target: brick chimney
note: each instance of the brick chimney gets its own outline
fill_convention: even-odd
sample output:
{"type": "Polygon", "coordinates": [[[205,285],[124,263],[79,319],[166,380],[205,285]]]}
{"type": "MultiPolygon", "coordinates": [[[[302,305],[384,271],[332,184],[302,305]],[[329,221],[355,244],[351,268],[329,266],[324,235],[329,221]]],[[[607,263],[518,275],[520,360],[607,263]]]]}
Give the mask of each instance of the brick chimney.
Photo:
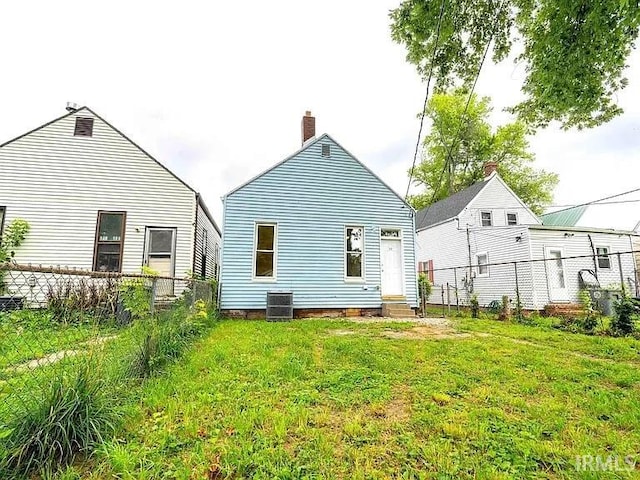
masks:
{"type": "Polygon", "coordinates": [[[302,145],[311,138],[315,137],[315,117],[312,116],[310,111],[306,111],[302,119],[301,129],[302,131],[302,145]]]}
{"type": "Polygon", "coordinates": [[[498,163],[493,161],[490,161],[485,163],[483,167],[484,169],[484,173],[485,177],[489,177],[492,173],[497,172],[498,163]]]}

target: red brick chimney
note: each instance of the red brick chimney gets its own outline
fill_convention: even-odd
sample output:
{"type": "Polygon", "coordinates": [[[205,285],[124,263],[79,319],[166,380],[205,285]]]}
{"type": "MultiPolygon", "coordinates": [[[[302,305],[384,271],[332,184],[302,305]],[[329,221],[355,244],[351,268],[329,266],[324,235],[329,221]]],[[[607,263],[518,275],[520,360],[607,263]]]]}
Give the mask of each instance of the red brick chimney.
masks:
{"type": "Polygon", "coordinates": [[[492,173],[497,171],[498,163],[493,161],[490,161],[485,163],[483,167],[484,169],[484,173],[485,177],[489,177],[492,173]]]}
{"type": "Polygon", "coordinates": [[[311,138],[315,137],[315,117],[312,116],[310,111],[306,111],[302,119],[301,130],[302,128],[302,145],[311,138]]]}

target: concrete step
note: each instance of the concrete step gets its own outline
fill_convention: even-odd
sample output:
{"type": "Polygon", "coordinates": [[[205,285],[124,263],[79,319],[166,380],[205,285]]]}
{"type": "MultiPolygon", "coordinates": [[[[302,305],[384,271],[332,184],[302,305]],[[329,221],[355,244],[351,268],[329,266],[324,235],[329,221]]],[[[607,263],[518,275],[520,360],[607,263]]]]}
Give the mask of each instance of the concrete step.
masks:
{"type": "Polygon", "coordinates": [[[413,309],[410,308],[408,304],[398,303],[382,303],[382,314],[384,317],[399,318],[406,318],[415,317],[415,313],[413,309]]]}

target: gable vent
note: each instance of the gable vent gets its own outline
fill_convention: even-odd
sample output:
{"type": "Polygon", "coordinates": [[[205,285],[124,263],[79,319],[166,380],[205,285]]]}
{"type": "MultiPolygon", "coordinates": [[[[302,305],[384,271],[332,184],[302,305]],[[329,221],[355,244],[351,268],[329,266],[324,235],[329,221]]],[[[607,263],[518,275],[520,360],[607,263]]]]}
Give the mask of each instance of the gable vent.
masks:
{"type": "Polygon", "coordinates": [[[331,155],[331,146],[327,144],[323,144],[322,147],[322,157],[330,157],[331,155]]]}
{"type": "Polygon", "coordinates": [[[91,137],[92,136],[94,120],[93,118],[83,117],[77,117],[76,120],[75,127],[74,136],[87,136],[91,137]]]}

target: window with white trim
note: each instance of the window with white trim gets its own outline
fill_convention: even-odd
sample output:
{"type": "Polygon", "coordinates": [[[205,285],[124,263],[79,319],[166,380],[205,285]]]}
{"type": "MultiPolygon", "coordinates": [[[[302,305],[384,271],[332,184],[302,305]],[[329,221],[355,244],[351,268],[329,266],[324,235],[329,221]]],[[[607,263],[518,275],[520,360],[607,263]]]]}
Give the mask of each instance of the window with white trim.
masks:
{"type": "Polygon", "coordinates": [[[347,226],[345,229],[345,277],[349,280],[358,280],[363,279],[363,263],[364,241],[364,228],[361,226],[347,226]]]}
{"type": "Polygon", "coordinates": [[[609,253],[610,255],[610,248],[605,246],[596,246],[597,261],[599,269],[611,269],[611,263],[609,253]]]}
{"type": "Polygon", "coordinates": [[[477,277],[485,277],[489,276],[489,266],[488,253],[486,252],[476,253],[477,273],[477,277]]]}
{"type": "Polygon", "coordinates": [[[516,212],[507,212],[506,217],[507,221],[507,225],[511,226],[516,225],[518,225],[518,216],[516,212]]]}
{"type": "Polygon", "coordinates": [[[257,223],[255,231],[255,250],[254,273],[254,278],[267,279],[275,279],[276,252],[276,241],[277,229],[275,224],[257,223]]]}
{"type": "Polygon", "coordinates": [[[481,225],[484,227],[492,226],[492,212],[490,211],[482,211],[481,214],[481,225]]]}

